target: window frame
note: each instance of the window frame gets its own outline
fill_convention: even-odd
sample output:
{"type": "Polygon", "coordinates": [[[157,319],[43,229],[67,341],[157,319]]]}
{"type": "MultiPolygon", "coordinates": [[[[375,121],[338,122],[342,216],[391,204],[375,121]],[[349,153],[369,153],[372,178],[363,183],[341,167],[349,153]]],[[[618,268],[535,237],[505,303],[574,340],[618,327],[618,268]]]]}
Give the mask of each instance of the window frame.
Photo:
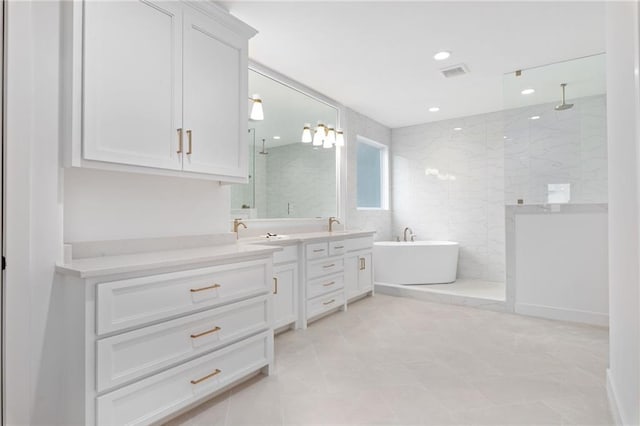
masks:
{"type": "Polygon", "coordinates": [[[357,210],[368,211],[389,211],[389,146],[384,144],[360,135],[356,135],[356,162],[356,206],[357,210]],[[380,207],[360,207],[358,204],[358,185],[357,181],[358,171],[358,154],[357,154],[359,143],[363,143],[373,147],[380,151],[380,193],[380,207]]]}

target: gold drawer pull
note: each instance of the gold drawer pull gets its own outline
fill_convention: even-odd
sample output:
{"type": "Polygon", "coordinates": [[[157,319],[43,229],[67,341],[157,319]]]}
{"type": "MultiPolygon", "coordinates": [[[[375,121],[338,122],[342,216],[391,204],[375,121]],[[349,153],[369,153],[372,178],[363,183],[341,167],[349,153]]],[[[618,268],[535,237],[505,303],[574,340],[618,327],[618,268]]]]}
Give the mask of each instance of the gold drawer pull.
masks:
{"type": "Polygon", "coordinates": [[[216,326],[214,328],[204,332],[196,334],[191,334],[190,337],[194,339],[210,334],[220,331],[221,329],[220,327],[216,326]]]}
{"type": "Polygon", "coordinates": [[[335,299],[331,299],[331,300],[327,302],[323,302],[323,305],[327,305],[331,304],[335,302],[335,299]]]}
{"type": "Polygon", "coordinates": [[[345,247],[343,246],[334,246],[334,249],[342,249],[345,247]]]}
{"type": "Polygon", "coordinates": [[[324,287],[330,286],[335,284],[335,281],[334,281],[327,283],[323,284],[324,287]]]}
{"type": "Polygon", "coordinates": [[[179,144],[178,145],[178,150],[175,152],[179,154],[182,153],[183,149],[183,130],[184,129],[181,128],[177,129],[178,135],[178,140],[179,144]]]}
{"type": "Polygon", "coordinates": [[[273,277],[274,283],[274,288],[275,286],[273,293],[274,294],[278,294],[278,279],[277,277],[273,277]]]}
{"type": "Polygon", "coordinates": [[[325,251],[325,249],[314,249],[313,252],[316,253],[325,251]]]}
{"type": "Polygon", "coordinates": [[[186,133],[187,133],[188,141],[188,150],[186,153],[187,155],[191,155],[192,153],[192,130],[187,130],[186,133]]]}
{"type": "Polygon", "coordinates": [[[325,265],[324,264],[323,268],[330,268],[335,266],[335,263],[331,263],[333,264],[325,265]]]}
{"type": "Polygon", "coordinates": [[[194,293],[209,290],[216,289],[222,287],[218,284],[213,284],[213,285],[205,287],[200,288],[190,289],[190,292],[194,293]]]}
{"type": "Polygon", "coordinates": [[[199,379],[189,381],[192,382],[190,383],[196,385],[221,373],[221,370],[217,369],[215,371],[199,379]]]}
{"type": "Polygon", "coordinates": [[[363,258],[358,259],[360,260],[360,270],[365,270],[366,268],[366,260],[367,259],[363,258]]]}

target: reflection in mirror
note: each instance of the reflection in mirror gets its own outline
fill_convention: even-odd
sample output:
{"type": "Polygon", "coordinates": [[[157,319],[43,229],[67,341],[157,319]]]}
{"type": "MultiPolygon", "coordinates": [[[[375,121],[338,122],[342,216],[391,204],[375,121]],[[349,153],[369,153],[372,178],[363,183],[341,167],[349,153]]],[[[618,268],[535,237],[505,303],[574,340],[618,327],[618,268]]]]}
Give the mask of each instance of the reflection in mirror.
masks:
{"type": "Polygon", "coordinates": [[[231,186],[231,213],[233,217],[250,218],[304,218],[337,216],[336,147],[324,148],[301,142],[304,125],[310,124],[313,129],[319,123],[336,127],[338,123],[338,109],[254,70],[249,69],[249,94],[259,94],[263,104],[264,120],[258,121],[249,119],[247,142],[249,146],[249,183],[231,186]]]}

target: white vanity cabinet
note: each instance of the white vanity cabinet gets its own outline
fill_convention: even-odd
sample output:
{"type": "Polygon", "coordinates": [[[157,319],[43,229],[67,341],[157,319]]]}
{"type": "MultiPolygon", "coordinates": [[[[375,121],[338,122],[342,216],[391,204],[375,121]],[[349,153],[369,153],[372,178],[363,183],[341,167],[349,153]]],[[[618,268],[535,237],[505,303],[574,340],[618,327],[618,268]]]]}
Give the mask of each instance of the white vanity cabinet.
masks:
{"type": "Polygon", "coordinates": [[[315,238],[308,241],[303,240],[303,247],[304,259],[302,263],[304,284],[301,300],[300,326],[304,329],[309,321],[338,309],[346,309],[348,301],[367,294],[373,294],[372,256],[373,242],[372,232],[356,232],[333,237],[329,232],[326,239],[315,238]]]}
{"type": "Polygon", "coordinates": [[[298,264],[298,244],[283,247],[283,251],[274,253],[273,284],[274,330],[278,330],[288,326],[295,326],[298,319],[298,275],[299,271],[298,264]]]}
{"type": "Polygon", "coordinates": [[[373,284],[373,255],[372,250],[373,242],[372,237],[360,237],[348,241],[347,252],[345,255],[345,289],[346,297],[348,301],[374,291],[373,284]]]}
{"type": "Polygon", "coordinates": [[[273,313],[272,286],[273,278],[272,255],[278,248],[238,248],[234,245],[225,252],[221,248],[216,252],[219,259],[204,261],[206,251],[195,252],[193,258],[180,254],[173,259],[158,258],[153,267],[133,268],[137,261],[146,262],[158,254],[128,255],[112,259],[80,260],[76,266],[59,266],[61,280],[58,289],[61,303],[56,318],[60,321],[61,341],[59,357],[68,379],[63,390],[69,399],[63,418],[65,424],[104,425],[145,425],[159,422],[260,371],[268,374],[273,364],[273,313]],[[84,267],[92,262],[99,266],[92,269],[84,267]],[[176,258],[180,266],[174,266],[176,258]]]}
{"type": "Polygon", "coordinates": [[[72,30],[65,47],[70,48],[72,79],[65,123],[69,145],[65,151],[65,165],[204,178],[233,182],[244,182],[247,177],[247,145],[245,141],[247,125],[247,44],[255,31],[212,3],[202,2],[137,0],[133,1],[77,1],[65,6],[72,16],[72,30]]]}

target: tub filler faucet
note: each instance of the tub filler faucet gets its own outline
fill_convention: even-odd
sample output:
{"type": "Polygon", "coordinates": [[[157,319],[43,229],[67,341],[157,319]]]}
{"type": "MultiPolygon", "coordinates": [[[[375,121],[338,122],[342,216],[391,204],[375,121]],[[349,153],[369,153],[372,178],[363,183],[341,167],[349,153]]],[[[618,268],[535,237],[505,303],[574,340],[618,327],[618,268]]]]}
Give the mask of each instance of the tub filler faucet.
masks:
{"type": "Polygon", "coordinates": [[[410,227],[406,227],[403,232],[404,240],[405,242],[409,241],[407,239],[407,233],[408,231],[411,236],[411,241],[414,241],[414,236],[413,232],[410,227]]]}

